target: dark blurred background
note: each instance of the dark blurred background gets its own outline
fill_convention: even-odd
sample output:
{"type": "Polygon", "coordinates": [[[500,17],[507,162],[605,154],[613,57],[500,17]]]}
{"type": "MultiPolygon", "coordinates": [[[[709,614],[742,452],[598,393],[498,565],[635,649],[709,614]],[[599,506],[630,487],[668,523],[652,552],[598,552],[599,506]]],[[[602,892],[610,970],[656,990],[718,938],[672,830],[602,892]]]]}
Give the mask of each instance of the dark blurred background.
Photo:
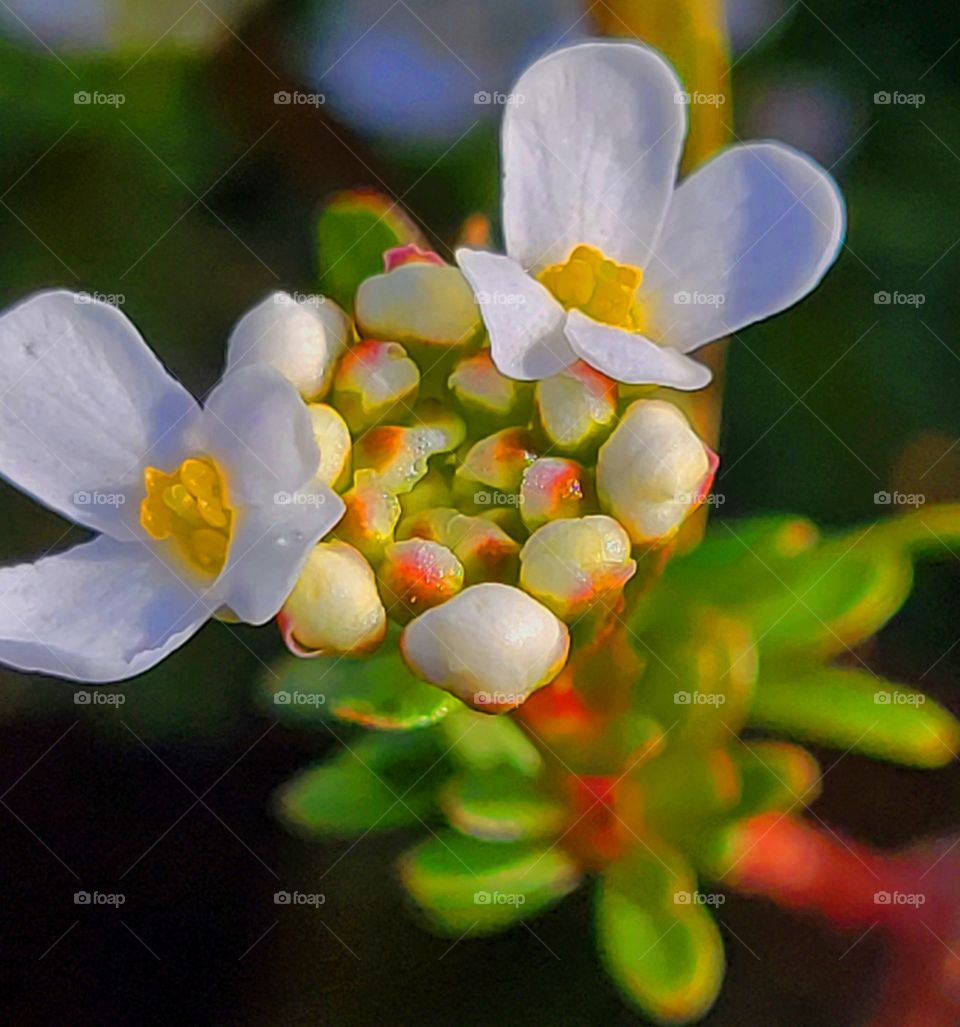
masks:
{"type": "MultiPolygon", "coordinates": [[[[8,0],[0,3],[0,298],[4,306],[41,287],[58,285],[110,297],[133,319],[173,373],[200,397],[217,381],[226,337],[236,318],[270,289],[319,290],[313,229],[318,205],[336,189],[366,185],[400,198],[444,254],[468,213],[497,214],[496,106],[475,102],[474,93],[505,90],[521,68],[547,48],[591,34],[591,9],[575,0],[395,0],[330,2],[8,0]],[[324,101],[277,103],[278,92],[324,101]]],[[[332,733],[301,734],[277,725],[258,698],[257,679],[280,648],[276,631],[212,625],[155,671],[120,689],[123,705],[77,706],[72,685],[0,671],[0,876],[4,884],[0,961],[6,1019],[18,1023],[365,1024],[369,1023],[636,1024],[598,967],[591,940],[589,888],[540,921],[498,939],[451,944],[421,930],[394,883],[391,859],[410,839],[368,837],[355,846],[306,843],[289,837],[270,814],[270,793],[287,777],[337,744],[332,733]],[[322,909],[276,907],[272,894],[281,889],[325,893],[322,909]],[[123,894],[120,908],[74,905],[79,890],[123,894]]],[[[733,0],[735,128],[738,138],[775,137],[809,151],[837,176],[849,203],[848,245],[823,286],[800,307],[735,339],[730,351],[718,485],[722,518],[781,510],[807,514],[828,527],[889,515],[878,490],[960,500],[960,352],[954,326],[960,311],[960,119],[960,12],[955,5],[857,0],[733,0]]],[[[769,906],[732,897],[724,907],[730,975],[710,1025],[862,1024],[874,974],[885,972],[871,938],[856,946],[769,906]]],[[[913,773],[846,756],[829,772],[816,813],[840,832],[890,847],[960,829],[959,773],[913,773]]],[[[960,561],[946,553],[921,569],[913,599],[868,655],[885,674],[920,686],[960,712],[960,561]]],[[[72,546],[83,535],[0,482],[0,558],[11,562],[72,546]]]]}

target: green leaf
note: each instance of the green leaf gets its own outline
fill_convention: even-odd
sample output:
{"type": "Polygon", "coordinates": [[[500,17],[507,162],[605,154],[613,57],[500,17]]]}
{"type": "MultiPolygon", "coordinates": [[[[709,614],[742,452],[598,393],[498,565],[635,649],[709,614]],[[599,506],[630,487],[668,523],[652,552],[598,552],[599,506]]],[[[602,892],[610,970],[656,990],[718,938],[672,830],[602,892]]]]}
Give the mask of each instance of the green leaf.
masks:
{"type": "Polygon", "coordinates": [[[543,760],[537,749],[514,720],[504,716],[492,716],[474,711],[458,703],[440,726],[453,761],[467,770],[483,770],[505,765],[513,768],[528,776],[533,776],[542,768],[543,760]]]}
{"type": "Polygon", "coordinates": [[[673,745],[661,754],[632,768],[624,775],[617,788],[617,815],[638,835],[655,834],[684,849],[694,849],[705,830],[722,822],[741,798],[739,770],[725,747],[708,749],[699,746],[673,745]]]}
{"type": "Polygon", "coordinates": [[[373,190],[357,190],[336,195],[321,211],[317,227],[319,286],[321,292],[329,296],[348,310],[352,309],[356,288],[366,278],[384,272],[384,251],[410,243],[423,243],[422,235],[396,204],[387,197],[373,190]]]}
{"type": "Polygon", "coordinates": [[[784,733],[794,738],[916,767],[933,768],[946,765],[953,760],[960,744],[960,724],[952,715],[922,693],[884,681],[863,670],[828,667],[778,667],[762,672],[755,695],[750,721],[755,726],[784,733]]]}
{"type": "Polygon", "coordinates": [[[287,823],[305,833],[315,833],[331,837],[349,837],[370,831],[381,831],[421,823],[436,810],[435,794],[446,772],[440,740],[432,731],[405,734],[377,734],[365,736],[327,762],[307,769],[285,784],[277,793],[276,800],[280,814],[287,823]]]}
{"type": "Polygon", "coordinates": [[[757,670],[756,654],[752,638],[740,623],[709,609],[695,610],[685,613],[665,604],[662,616],[638,636],[637,651],[645,656],[646,666],[635,693],[634,709],[660,724],[671,743],[686,742],[696,745],[726,744],[746,720],[757,670]]]}
{"type": "Polygon", "coordinates": [[[820,793],[820,773],[818,764],[812,755],[803,748],[785,742],[761,741],[731,746],[729,753],[738,767],[741,784],[741,797],[731,814],[731,819],[738,819],[773,810],[786,811],[802,805],[810,805],[820,793]]]}
{"type": "Polygon", "coordinates": [[[520,771],[510,766],[500,766],[488,770],[457,775],[448,782],[440,796],[440,806],[451,825],[461,832],[486,840],[501,841],[547,838],[560,834],[564,825],[570,818],[570,812],[566,804],[546,792],[542,784],[538,784],[520,771]]]}
{"type": "Polygon", "coordinates": [[[689,557],[676,561],[677,567],[668,570],[659,602],[676,609],[706,604],[748,624],[754,635],[761,655],[768,654],[827,658],[852,647],[874,634],[899,610],[909,594],[913,578],[911,553],[905,538],[873,525],[817,543],[813,529],[805,520],[763,519],[759,522],[720,525],[714,535],[689,557]]]}
{"type": "Polygon", "coordinates": [[[437,929],[456,936],[488,934],[504,929],[523,919],[529,919],[570,892],[578,884],[579,874],[571,859],[562,850],[523,843],[504,843],[488,842],[446,830],[417,846],[402,857],[400,870],[403,883],[437,929]]]}
{"type": "Polygon", "coordinates": [[[612,866],[599,885],[597,905],[598,940],[602,959],[619,988],[645,1015],[661,1023],[686,1023],[703,1017],[717,997],[724,975],[724,952],[719,932],[711,914],[698,900],[689,868],[668,851],[638,852],[612,866]]]}
{"type": "Polygon", "coordinates": [[[287,723],[300,724],[333,719],[384,730],[404,730],[427,727],[439,722],[454,708],[461,705],[456,698],[416,678],[407,667],[391,638],[375,654],[361,658],[321,657],[307,659],[285,658],[277,664],[266,682],[271,693],[274,714],[287,723]]]}

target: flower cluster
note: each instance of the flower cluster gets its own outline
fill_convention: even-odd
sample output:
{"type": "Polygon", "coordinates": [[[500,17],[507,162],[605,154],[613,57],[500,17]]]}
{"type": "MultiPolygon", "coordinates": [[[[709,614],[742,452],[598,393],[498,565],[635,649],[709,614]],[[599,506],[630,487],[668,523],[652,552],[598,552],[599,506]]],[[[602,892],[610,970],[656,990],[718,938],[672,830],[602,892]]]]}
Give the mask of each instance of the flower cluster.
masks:
{"type": "MultiPolygon", "coordinates": [[[[507,109],[503,131],[505,255],[463,248],[449,264],[411,235],[384,249],[382,272],[359,276],[342,307],[329,298],[273,293],[242,317],[228,341],[225,377],[201,409],[163,369],[123,314],[59,291],[36,295],[0,318],[0,472],[37,499],[101,535],[69,552],[1,571],[0,658],[20,668],[99,682],[130,677],[156,663],[213,615],[261,624],[276,614],[288,646],[299,655],[354,655],[374,651],[397,623],[403,657],[417,676],[490,713],[512,708],[557,676],[567,661],[574,626],[619,616],[627,589],[642,590],[647,557],[664,551],[685,519],[707,496],[718,461],[670,396],[708,384],[710,372],[687,353],[793,303],[813,287],[836,255],[843,228],[842,202],[830,177],[806,158],[774,143],[731,148],[674,188],[687,123],[678,79],[658,53],[632,44],[591,43],[556,52],[534,65],[516,85],[525,102],[507,109]]],[[[387,210],[354,246],[389,217],[387,210]]]]}

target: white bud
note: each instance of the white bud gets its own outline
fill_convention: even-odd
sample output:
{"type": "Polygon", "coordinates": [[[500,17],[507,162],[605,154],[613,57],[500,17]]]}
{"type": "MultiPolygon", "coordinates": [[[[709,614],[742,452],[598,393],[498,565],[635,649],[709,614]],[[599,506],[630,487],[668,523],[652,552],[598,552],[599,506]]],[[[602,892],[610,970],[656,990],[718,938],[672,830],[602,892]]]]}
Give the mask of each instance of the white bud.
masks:
{"type": "Polygon", "coordinates": [[[675,406],[660,400],[640,400],[630,406],[615,430],[599,451],[597,467],[597,489],[602,507],[614,516],[627,530],[636,545],[666,540],[679,526],[701,498],[712,471],[712,454],[675,406]]]}
{"type": "Polygon", "coordinates": [[[450,692],[481,711],[494,713],[520,705],[532,692],[551,681],[561,670],[568,655],[569,637],[566,626],[544,606],[516,587],[495,583],[483,583],[469,587],[445,603],[427,611],[408,625],[400,641],[405,660],[419,677],[450,692]]]}
{"type": "Polygon", "coordinates": [[[526,542],[520,554],[520,585],[564,620],[573,621],[598,602],[608,603],[618,594],[636,571],[636,563],[630,558],[631,544],[627,533],[613,518],[603,515],[592,515],[584,517],[552,521],[537,529],[526,542]]]}
{"type": "Polygon", "coordinates": [[[480,329],[480,316],[471,288],[457,267],[420,262],[403,264],[386,273],[368,278],[358,288],[355,305],[357,323],[365,338],[394,340],[403,343],[419,342],[452,347],[466,345],[480,329]]]}
{"type": "Polygon", "coordinates": [[[278,621],[287,644],[297,655],[315,655],[331,653],[358,653],[375,648],[383,639],[386,628],[386,614],[379,595],[374,574],[368,563],[356,549],[339,540],[315,545],[291,595],[278,615],[278,621]]]}
{"type": "Polygon", "coordinates": [[[311,418],[314,436],[320,455],[320,462],[316,477],[320,481],[335,489],[343,475],[351,454],[351,439],[348,427],[339,413],[331,406],[324,404],[309,404],[308,408],[311,418]]]}
{"type": "Polygon", "coordinates": [[[274,367],[290,381],[308,402],[322,398],[329,387],[336,362],[346,348],[350,333],[350,324],[346,314],[335,302],[320,296],[297,298],[282,292],[275,292],[245,314],[235,326],[227,343],[227,371],[249,364],[264,363],[274,367]]]}

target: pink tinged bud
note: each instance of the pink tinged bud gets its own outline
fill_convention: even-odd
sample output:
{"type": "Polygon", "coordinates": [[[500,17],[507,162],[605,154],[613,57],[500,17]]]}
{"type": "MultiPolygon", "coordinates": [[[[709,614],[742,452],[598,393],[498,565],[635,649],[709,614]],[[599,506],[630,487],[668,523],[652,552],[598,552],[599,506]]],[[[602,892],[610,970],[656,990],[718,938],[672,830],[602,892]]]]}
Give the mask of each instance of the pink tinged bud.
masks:
{"type": "Polygon", "coordinates": [[[375,649],[383,639],[386,629],[386,614],[378,592],[373,571],[357,550],[340,541],[319,543],[311,553],[293,591],[278,615],[278,622],[287,645],[296,655],[307,656],[326,654],[357,654],[375,649]]]}
{"type": "Polygon", "coordinates": [[[320,462],[316,478],[333,489],[344,485],[349,471],[351,448],[351,441],[348,428],[342,417],[334,408],[324,404],[309,404],[308,408],[311,418],[314,435],[320,455],[320,462]]]}
{"type": "Polygon", "coordinates": [[[525,525],[532,531],[548,521],[582,516],[595,510],[594,489],[589,475],[583,466],[569,459],[553,457],[543,457],[534,461],[524,473],[519,494],[521,516],[525,525]]]}
{"type": "Polygon", "coordinates": [[[355,547],[373,564],[379,563],[386,545],[393,541],[394,531],[401,515],[400,503],[396,496],[384,489],[375,472],[370,470],[358,470],[355,475],[353,487],[342,496],[346,510],[335,531],[335,536],[355,547]]]}
{"type": "Polygon", "coordinates": [[[580,518],[555,521],[538,528],[527,541],[521,552],[520,585],[567,623],[574,621],[598,603],[610,606],[636,571],[636,564],[630,555],[631,543],[627,533],[614,519],[603,515],[593,515],[580,518]]]}
{"type": "Polygon", "coordinates": [[[561,453],[576,453],[593,449],[611,432],[616,420],[617,398],[617,384],[582,362],[578,362],[560,373],[537,384],[535,398],[538,420],[552,448],[561,453]]]}
{"type": "Polygon", "coordinates": [[[234,328],[228,343],[228,370],[249,364],[264,363],[274,367],[292,383],[308,403],[323,398],[329,388],[336,363],[346,348],[351,334],[350,322],[343,310],[333,301],[321,296],[314,296],[297,299],[284,292],[275,292],[243,316],[234,328]]]}
{"type": "Polygon", "coordinates": [[[488,583],[469,587],[449,601],[428,611],[408,624],[400,640],[403,657],[414,672],[423,679],[446,690],[482,712],[495,713],[519,706],[529,695],[552,680],[565,664],[569,648],[568,629],[544,606],[513,586],[488,583]]]}
{"type": "Polygon", "coordinates": [[[386,420],[406,420],[412,412],[419,387],[420,377],[418,368],[399,343],[366,340],[349,349],[341,361],[334,380],[334,403],[343,415],[353,433],[358,434],[372,426],[386,420]]]}
{"type": "Polygon", "coordinates": [[[502,375],[494,366],[489,349],[484,349],[460,361],[448,378],[448,386],[460,406],[474,419],[479,418],[499,424],[512,420],[525,420],[530,406],[532,390],[530,383],[520,382],[502,375]]]}
{"type": "Polygon", "coordinates": [[[484,498],[475,496],[477,489],[492,489],[506,493],[517,493],[523,473],[537,457],[531,432],[523,428],[507,428],[478,441],[468,451],[456,473],[455,490],[465,498],[471,499],[479,505],[485,505],[484,498]]]}
{"type": "Polygon", "coordinates": [[[498,526],[485,518],[465,515],[452,508],[440,508],[421,512],[405,519],[398,527],[398,538],[424,538],[439,542],[452,550],[464,567],[466,584],[471,585],[478,582],[515,580],[519,564],[520,545],[498,526]]]}
{"type": "Polygon", "coordinates": [[[384,274],[370,277],[361,283],[356,293],[355,314],[362,335],[375,338],[392,339],[405,343],[421,343],[449,348],[465,346],[478,335],[481,325],[480,316],[471,288],[458,268],[429,260],[406,260],[384,274]]]}
{"type": "Polygon", "coordinates": [[[445,431],[443,427],[418,424],[412,427],[382,426],[369,430],[358,439],[354,451],[354,465],[357,470],[368,469],[374,473],[381,486],[387,491],[396,495],[409,492],[426,474],[430,457],[456,447],[458,433],[445,431]]]}
{"type": "Polygon", "coordinates": [[[414,243],[392,248],[383,253],[385,270],[389,272],[408,263],[427,263],[442,267],[445,266],[445,261],[434,251],[421,248],[414,243]]]}
{"type": "Polygon", "coordinates": [[[615,430],[598,454],[597,488],[601,506],[624,526],[635,544],[663,543],[669,540],[692,510],[704,499],[717,465],[716,457],[691,428],[684,415],[672,404],[657,400],[640,400],[630,406],[615,430]]]}
{"type": "Polygon", "coordinates": [[[464,568],[452,551],[439,543],[419,538],[393,543],[387,547],[377,575],[381,597],[391,618],[404,625],[424,611],[448,600],[462,589],[464,584],[464,568]]]}

